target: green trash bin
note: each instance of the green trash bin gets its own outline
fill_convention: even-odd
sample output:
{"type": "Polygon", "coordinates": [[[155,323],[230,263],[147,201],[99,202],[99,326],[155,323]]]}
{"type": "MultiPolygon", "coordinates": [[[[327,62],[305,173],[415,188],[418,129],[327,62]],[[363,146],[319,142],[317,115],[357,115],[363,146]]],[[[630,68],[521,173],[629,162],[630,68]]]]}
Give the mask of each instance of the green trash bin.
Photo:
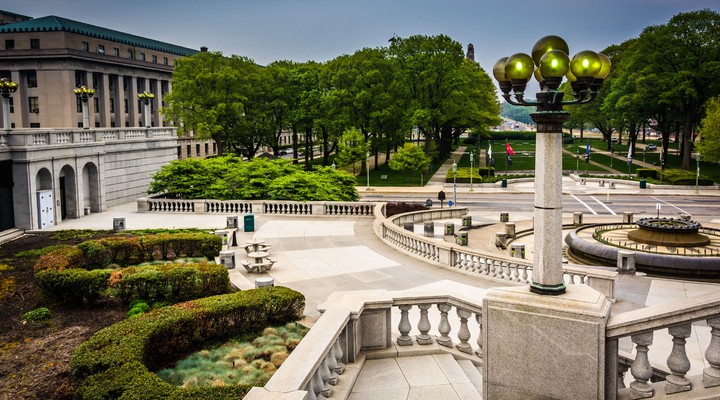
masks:
{"type": "Polygon", "coordinates": [[[640,180],[639,183],[639,188],[641,189],[645,189],[646,187],[646,180],[640,180]]]}
{"type": "Polygon", "coordinates": [[[255,230],[254,223],[254,215],[252,214],[247,214],[245,215],[244,216],[244,231],[247,232],[252,232],[255,230]]]}
{"type": "Polygon", "coordinates": [[[507,179],[502,179],[501,182],[501,186],[502,188],[506,188],[507,186],[507,179]]]}

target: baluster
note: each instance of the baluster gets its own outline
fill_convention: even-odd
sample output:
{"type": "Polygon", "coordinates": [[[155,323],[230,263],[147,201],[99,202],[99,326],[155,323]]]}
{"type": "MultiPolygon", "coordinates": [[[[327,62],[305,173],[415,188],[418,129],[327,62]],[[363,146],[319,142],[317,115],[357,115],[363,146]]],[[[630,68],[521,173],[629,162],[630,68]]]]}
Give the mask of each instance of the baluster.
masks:
{"type": "Polygon", "coordinates": [[[483,275],[488,275],[488,267],[489,265],[486,259],[482,259],[481,261],[480,259],[480,274],[483,275]]]}
{"type": "Polygon", "coordinates": [[[335,364],[334,371],[339,375],[343,374],[345,365],[342,361],[343,353],[342,347],[340,345],[340,341],[338,338],[333,345],[332,352],[333,356],[335,359],[335,364]]]}
{"type": "Polygon", "coordinates": [[[419,335],[416,335],[416,339],[418,343],[422,345],[427,344],[433,344],[433,339],[428,333],[431,328],[428,316],[428,311],[432,304],[420,304],[418,306],[420,310],[420,320],[418,324],[419,335]]]}
{"type": "Polygon", "coordinates": [[[478,349],[475,353],[478,357],[483,358],[482,352],[483,348],[482,343],[483,336],[482,332],[483,328],[482,319],[482,314],[483,313],[480,312],[476,313],[476,320],[479,326],[478,331],[478,340],[477,338],[478,349]]]}
{"type": "Polygon", "coordinates": [[[518,265],[514,265],[512,268],[512,276],[510,280],[514,282],[519,282],[519,270],[520,266],[518,265]]]}
{"type": "Polygon", "coordinates": [[[472,312],[462,309],[458,308],[457,313],[461,321],[460,328],[458,332],[458,339],[461,341],[455,346],[458,350],[468,354],[474,354],[471,346],[468,342],[471,336],[468,326],[468,318],[472,316],[472,312]]]}
{"type": "Polygon", "coordinates": [[[412,338],[408,335],[412,328],[409,319],[409,311],[412,307],[412,305],[399,305],[398,307],[401,311],[401,316],[399,324],[398,329],[401,335],[397,339],[397,343],[401,346],[405,346],[412,345],[412,338]]]}
{"type": "MultiPolygon", "coordinates": [[[[330,397],[332,393],[332,385],[330,382],[332,376],[327,364],[327,358],[325,357],[318,368],[318,372],[320,376],[321,380],[323,384],[321,393],[325,397],[330,397]]],[[[335,383],[337,380],[337,375],[335,375],[335,383]]]]}
{"type": "Polygon", "coordinates": [[[684,375],[690,370],[691,364],[687,356],[685,346],[687,338],[691,335],[692,330],[691,323],[685,324],[668,328],[668,333],[673,336],[673,348],[667,360],[667,365],[673,374],[666,376],[667,383],[665,387],[666,394],[670,394],[691,390],[691,383],[684,375]]]}
{"type": "Polygon", "coordinates": [[[451,330],[451,327],[448,320],[448,312],[451,310],[452,306],[446,303],[441,303],[437,305],[437,306],[440,311],[441,315],[441,319],[438,328],[440,335],[437,339],[437,343],[443,346],[452,347],[452,341],[448,334],[451,330]]]}
{"type": "Polygon", "coordinates": [[[711,339],[705,353],[705,357],[710,366],[705,368],[703,372],[703,382],[705,387],[712,387],[720,385],[720,317],[707,319],[707,323],[711,328],[711,339]]]}
{"type": "Polygon", "coordinates": [[[328,383],[332,385],[336,385],[338,381],[339,375],[336,371],[337,366],[337,362],[333,353],[334,351],[334,344],[330,349],[326,357],[324,362],[326,363],[328,370],[330,374],[328,381],[328,383]]]}
{"type": "Polygon", "coordinates": [[[624,381],[626,372],[629,370],[629,366],[623,363],[618,363],[617,374],[617,386],[618,390],[626,388],[625,382],[624,381]]]}
{"type": "Polygon", "coordinates": [[[523,283],[527,284],[528,282],[528,273],[527,271],[528,267],[526,266],[524,266],[522,270],[521,281],[523,283]]]}
{"type": "Polygon", "coordinates": [[[635,380],[630,384],[631,398],[636,399],[652,397],[654,392],[651,386],[647,383],[653,375],[653,372],[648,359],[648,346],[652,345],[653,337],[653,332],[647,332],[631,336],[631,340],[636,346],[637,354],[631,368],[631,373],[635,380]]]}
{"type": "Polygon", "coordinates": [[[305,390],[307,393],[307,400],[317,400],[317,398],[314,389],[314,379],[311,379],[306,386],[305,390]]]}

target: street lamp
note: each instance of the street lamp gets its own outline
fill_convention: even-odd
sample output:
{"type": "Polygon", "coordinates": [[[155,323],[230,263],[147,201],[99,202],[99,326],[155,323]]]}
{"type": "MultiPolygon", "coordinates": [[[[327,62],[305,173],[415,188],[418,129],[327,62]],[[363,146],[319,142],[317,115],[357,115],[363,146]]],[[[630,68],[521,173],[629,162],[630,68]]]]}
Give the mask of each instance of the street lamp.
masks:
{"type": "Polygon", "coordinates": [[[333,162],[331,166],[332,170],[336,170],[337,167],[334,161],[333,162]]]}
{"type": "Polygon", "coordinates": [[[696,153],[697,168],[696,173],[696,188],[695,193],[699,195],[699,191],[698,187],[699,183],[700,167],[700,152],[696,153]]]}
{"type": "Polygon", "coordinates": [[[452,165],[453,177],[453,206],[456,206],[457,202],[456,180],[457,170],[457,165],[455,161],[454,160],[452,165]]]}
{"type": "Polygon", "coordinates": [[[370,177],[369,173],[370,157],[371,155],[369,151],[367,154],[366,172],[367,178],[367,188],[371,187],[370,186],[370,177]]]}
{"type": "Polygon", "coordinates": [[[18,84],[9,80],[6,78],[2,78],[0,81],[0,96],[2,96],[3,109],[3,113],[4,129],[9,131],[11,128],[10,96],[18,89],[18,84]]]}
{"type": "Polygon", "coordinates": [[[73,91],[77,98],[81,100],[83,119],[82,123],[83,125],[83,129],[89,129],[89,119],[88,100],[94,96],[94,89],[89,89],[84,86],[80,87],[73,90],[73,91]]]}
{"type": "Polygon", "coordinates": [[[473,189],[473,178],[474,160],[474,156],[475,156],[474,152],[471,151],[470,157],[471,155],[470,164],[471,162],[470,179],[470,190],[472,193],[473,189]]]}
{"type": "Polygon", "coordinates": [[[154,94],[146,91],[138,94],[138,98],[142,101],[144,105],[143,116],[146,128],[150,128],[151,124],[150,123],[150,102],[155,96],[154,94]]]}
{"type": "Polygon", "coordinates": [[[588,103],[595,99],[598,91],[611,69],[610,60],[604,55],[586,50],[575,55],[571,60],[568,55],[568,44],[559,36],[546,36],[538,41],[533,48],[531,56],[521,52],[499,60],[493,67],[493,75],[498,81],[505,100],[512,105],[536,107],[536,112],[530,115],[537,126],[535,181],[536,190],[534,197],[535,242],[543,244],[534,254],[534,263],[530,288],[532,292],[540,294],[559,295],[566,291],[563,275],[562,259],[562,128],[569,115],[563,109],[563,105],[588,103]],[[540,84],[540,91],[536,95],[536,101],[524,99],[524,92],[528,81],[534,72],[540,84]],[[558,90],[564,76],[568,78],[574,95],[572,100],[563,101],[564,93],[558,90]]]}

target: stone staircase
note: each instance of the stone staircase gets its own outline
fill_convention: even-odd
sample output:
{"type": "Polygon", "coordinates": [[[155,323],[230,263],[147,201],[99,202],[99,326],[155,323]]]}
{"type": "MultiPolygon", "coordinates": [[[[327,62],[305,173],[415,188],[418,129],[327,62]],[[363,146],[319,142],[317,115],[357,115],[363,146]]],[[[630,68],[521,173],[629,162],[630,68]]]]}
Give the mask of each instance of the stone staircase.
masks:
{"type": "Polygon", "coordinates": [[[331,399],[365,400],[382,398],[388,400],[436,399],[449,400],[481,400],[482,386],[481,368],[468,359],[456,359],[452,354],[445,352],[432,352],[435,354],[427,354],[380,358],[375,358],[376,354],[369,354],[354,365],[346,367],[345,373],[341,377],[331,396],[331,399]]]}

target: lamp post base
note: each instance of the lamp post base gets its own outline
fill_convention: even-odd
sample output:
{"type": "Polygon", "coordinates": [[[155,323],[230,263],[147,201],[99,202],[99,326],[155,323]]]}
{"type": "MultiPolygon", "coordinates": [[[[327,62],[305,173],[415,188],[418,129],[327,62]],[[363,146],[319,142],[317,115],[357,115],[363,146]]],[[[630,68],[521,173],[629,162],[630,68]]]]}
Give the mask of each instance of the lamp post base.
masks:
{"type": "Polygon", "coordinates": [[[530,291],[537,294],[544,295],[563,295],[566,291],[566,285],[563,283],[556,285],[547,285],[539,284],[531,281],[530,287],[530,291]]]}

